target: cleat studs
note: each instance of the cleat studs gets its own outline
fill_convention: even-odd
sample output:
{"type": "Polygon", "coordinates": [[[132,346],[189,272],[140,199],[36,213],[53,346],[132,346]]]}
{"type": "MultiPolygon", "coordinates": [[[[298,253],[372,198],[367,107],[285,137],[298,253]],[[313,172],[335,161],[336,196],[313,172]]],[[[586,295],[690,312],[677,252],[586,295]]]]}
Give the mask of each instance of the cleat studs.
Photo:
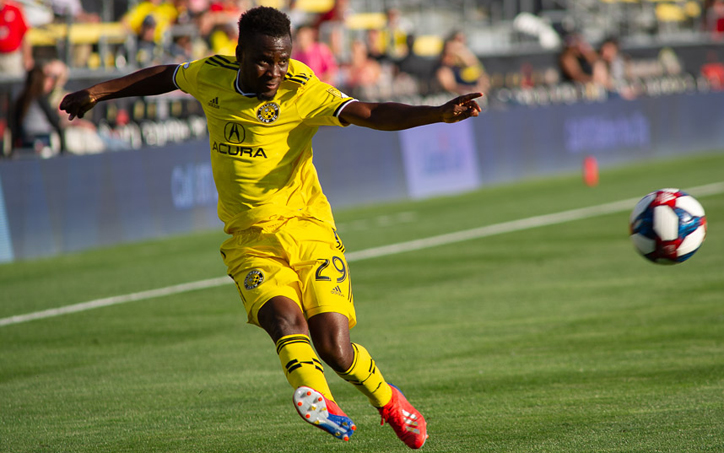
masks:
{"type": "Polygon", "coordinates": [[[322,429],[336,438],[343,441],[348,442],[357,428],[351,420],[345,416],[333,414],[330,407],[326,406],[331,403],[322,395],[318,392],[310,388],[299,388],[295,394],[293,403],[297,408],[298,414],[308,423],[322,429]]]}

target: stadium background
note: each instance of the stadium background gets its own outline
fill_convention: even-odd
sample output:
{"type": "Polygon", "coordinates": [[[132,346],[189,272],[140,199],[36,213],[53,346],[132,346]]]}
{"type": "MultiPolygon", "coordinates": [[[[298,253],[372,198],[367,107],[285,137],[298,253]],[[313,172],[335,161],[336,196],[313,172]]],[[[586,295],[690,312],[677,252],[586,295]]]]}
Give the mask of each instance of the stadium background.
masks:
{"type": "MultiPolygon", "coordinates": [[[[625,162],[720,149],[724,143],[723,86],[724,50],[716,1],[459,1],[455,2],[375,1],[336,2],[307,0],[295,2],[259,2],[287,9],[296,25],[316,23],[321,41],[338,47],[336,56],[341,67],[350,60],[352,42],[369,40],[372,32],[387,33],[387,59],[381,59],[381,76],[371,85],[340,86],[363,99],[429,103],[442,102],[453,95],[424,77],[402,78],[397,64],[406,53],[414,52],[431,80],[446,37],[457,30],[465,34],[468,46],[482,64],[488,85],[482,118],[453,127],[435,126],[394,134],[358,129],[322,129],[315,140],[315,160],[324,186],[335,208],[455,193],[526,178],[579,171],[585,158],[592,157],[603,167],[625,162]],[[568,35],[579,34],[595,48],[607,37],[616,36],[630,68],[626,78],[615,86],[566,82],[560,75],[559,57],[568,35]],[[392,47],[401,40],[390,30],[390,10],[397,11],[405,23],[398,31],[416,39],[406,51],[392,57],[392,47]]],[[[44,149],[15,147],[9,122],[24,77],[0,75],[0,112],[4,157],[0,163],[0,263],[218,227],[202,112],[196,102],[178,93],[146,99],[130,99],[104,103],[91,113],[99,132],[124,143],[123,150],[89,155],[44,149]]],[[[86,13],[99,16],[100,22],[78,23],[73,16],[60,14],[30,29],[36,63],[60,58],[70,69],[65,89],[72,90],[142,67],[137,40],[123,25],[124,16],[139,3],[119,1],[81,3],[86,13]]],[[[214,50],[212,35],[200,36],[195,20],[207,14],[202,10],[179,18],[155,44],[160,56],[151,63],[171,62],[167,49],[180,35],[204,42],[206,53],[214,50]]],[[[48,8],[50,3],[23,1],[28,10],[48,8]]],[[[255,2],[234,2],[239,9],[255,2]]]]}

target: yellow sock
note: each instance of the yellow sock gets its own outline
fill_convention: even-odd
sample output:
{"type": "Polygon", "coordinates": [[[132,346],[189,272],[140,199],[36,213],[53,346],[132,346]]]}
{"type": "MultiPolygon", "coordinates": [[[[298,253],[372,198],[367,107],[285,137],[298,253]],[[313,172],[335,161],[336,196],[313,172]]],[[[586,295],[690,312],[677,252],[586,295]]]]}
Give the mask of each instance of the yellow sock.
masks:
{"type": "Polygon", "coordinates": [[[329,400],[334,401],[334,400],[325,377],[322,365],[311,345],[310,338],[306,335],[288,335],[279,339],[276,344],[277,351],[286,377],[291,386],[295,389],[301,386],[307,386],[312,388],[323,394],[329,400]]]}
{"type": "Polygon", "coordinates": [[[338,375],[348,382],[352,383],[355,387],[368,397],[371,404],[376,407],[382,407],[390,401],[392,396],[392,390],[386,382],[371,356],[363,346],[353,343],[352,345],[355,352],[354,360],[350,368],[343,373],[338,373],[338,375]]]}

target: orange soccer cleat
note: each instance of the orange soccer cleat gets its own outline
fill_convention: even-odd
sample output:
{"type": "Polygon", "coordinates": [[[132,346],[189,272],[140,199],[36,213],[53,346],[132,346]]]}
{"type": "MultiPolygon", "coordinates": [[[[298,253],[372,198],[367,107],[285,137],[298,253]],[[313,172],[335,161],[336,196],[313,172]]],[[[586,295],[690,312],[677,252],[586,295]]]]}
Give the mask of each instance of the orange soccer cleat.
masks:
{"type": "Polygon", "coordinates": [[[392,398],[388,404],[383,407],[378,409],[382,417],[382,425],[386,421],[393,429],[399,438],[409,447],[413,449],[419,449],[424,445],[428,437],[427,433],[425,420],[421,413],[410,404],[402,393],[397,387],[390,385],[392,392],[392,398]]]}

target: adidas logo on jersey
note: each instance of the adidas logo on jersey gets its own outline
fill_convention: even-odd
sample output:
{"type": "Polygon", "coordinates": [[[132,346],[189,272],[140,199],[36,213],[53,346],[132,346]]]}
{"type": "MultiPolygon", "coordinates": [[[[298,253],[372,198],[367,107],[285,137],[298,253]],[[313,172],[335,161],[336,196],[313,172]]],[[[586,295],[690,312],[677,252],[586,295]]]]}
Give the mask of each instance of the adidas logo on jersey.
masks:
{"type": "Polygon", "coordinates": [[[211,99],[208,103],[209,106],[219,109],[219,102],[218,97],[214,97],[216,98],[211,99]]]}
{"type": "Polygon", "coordinates": [[[341,288],[337,285],[332,289],[331,293],[337,295],[344,297],[344,295],[342,292],[341,288]]]}

